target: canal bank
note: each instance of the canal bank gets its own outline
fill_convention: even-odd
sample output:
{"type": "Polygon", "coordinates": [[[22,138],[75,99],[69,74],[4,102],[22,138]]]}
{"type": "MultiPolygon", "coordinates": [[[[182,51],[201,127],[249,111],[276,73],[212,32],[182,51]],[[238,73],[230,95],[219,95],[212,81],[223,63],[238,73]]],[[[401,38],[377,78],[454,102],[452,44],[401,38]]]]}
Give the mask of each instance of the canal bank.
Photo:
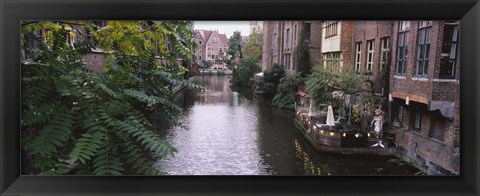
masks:
{"type": "Polygon", "coordinates": [[[267,102],[254,99],[253,93],[250,89],[230,88],[229,76],[195,76],[191,80],[199,85],[204,86],[207,91],[199,92],[186,88],[177,93],[177,104],[185,110],[179,115],[182,126],[172,127],[166,131],[165,136],[170,143],[177,149],[176,157],[168,157],[158,161],[156,167],[172,175],[315,175],[414,175],[418,170],[408,165],[400,165],[395,163],[396,157],[392,156],[372,155],[349,155],[326,152],[318,152],[301,133],[297,131],[293,120],[295,116],[294,112],[277,109],[267,102]]]}

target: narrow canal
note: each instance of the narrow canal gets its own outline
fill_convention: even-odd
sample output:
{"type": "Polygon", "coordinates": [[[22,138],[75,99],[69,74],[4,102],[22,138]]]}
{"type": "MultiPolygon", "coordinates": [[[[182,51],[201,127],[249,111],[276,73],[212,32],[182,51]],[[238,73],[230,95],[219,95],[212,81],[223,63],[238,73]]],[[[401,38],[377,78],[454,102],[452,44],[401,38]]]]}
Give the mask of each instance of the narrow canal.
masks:
{"type": "Polygon", "coordinates": [[[243,89],[232,89],[229,85],[230,76],[195,76],[192,81],[207,88],[205,92],[197,92],[189,89],[185,89],[178,93],[176,101],[184,110],[180,115],[180,119],[183,126],[174,127],[167,130],[166,135],[167,139],[178,151],[175,156],[160,160],[156,166],[171,175],[414,175],[418,170],[407,165],[398,164],[394,156],[362,155],[343,155],[319,152],[314,149],[295,127],[293,122],[294,116],[293,112],[275,108],[267,102],[254,99],[251,90],[243,89]]]}

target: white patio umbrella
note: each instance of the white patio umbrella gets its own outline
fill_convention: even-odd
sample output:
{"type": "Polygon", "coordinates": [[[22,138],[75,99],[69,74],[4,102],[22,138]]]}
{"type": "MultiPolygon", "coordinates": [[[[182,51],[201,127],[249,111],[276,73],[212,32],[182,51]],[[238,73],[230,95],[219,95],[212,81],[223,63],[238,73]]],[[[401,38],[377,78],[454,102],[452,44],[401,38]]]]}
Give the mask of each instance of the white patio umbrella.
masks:
{"type": "Polygon", "coordinates": [[[333,109],[331,105],[329,105],[328,108],[327,114],[326,125],[330,126],[334,126],[335,125],[335,121],[333,111],[333,109]]]}
{"type": "Polygon", "coordinates": [[[310,102],[309,111],[308,115],[309,117],[316,116],[316,114],[315,107],[313,103],[313,99],[311,99],[310,102]]]}

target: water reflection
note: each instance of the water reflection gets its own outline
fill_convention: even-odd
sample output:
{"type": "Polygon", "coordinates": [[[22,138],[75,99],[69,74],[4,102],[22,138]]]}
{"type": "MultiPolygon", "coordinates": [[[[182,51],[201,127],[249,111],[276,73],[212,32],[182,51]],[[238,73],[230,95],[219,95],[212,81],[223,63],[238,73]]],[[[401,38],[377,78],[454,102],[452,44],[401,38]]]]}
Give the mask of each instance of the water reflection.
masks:
{"type": "Polygon", "coordinates": [[[163,159],[158,162],[157,167],[170,174],[177,175],[262,175],[267,174],[284,175],[412,175],[417,171],[406,166],[400,166],[387,162],[391,157],[382,156],[326,154],[317,152],[295,128],[293,121],[293,113],[275,108],[266,102],[254,101],[252,92],[247,89],[230,89],[228,76],[201,76],[193,78],[194,82],[205,87],[207,91],[197,92],[187,89],[178,94],[176,101],[185,111],[180,115],[180,120],[183,126],[170,128],[167,132],[166,138],[179,150],[175,157],[163,159]]]}

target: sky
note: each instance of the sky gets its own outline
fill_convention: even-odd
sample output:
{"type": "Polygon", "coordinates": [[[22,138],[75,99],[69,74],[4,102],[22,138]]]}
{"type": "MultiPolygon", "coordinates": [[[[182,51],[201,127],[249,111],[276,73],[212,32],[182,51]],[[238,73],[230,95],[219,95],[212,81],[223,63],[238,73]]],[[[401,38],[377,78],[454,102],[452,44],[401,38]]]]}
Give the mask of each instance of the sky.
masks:
{"type": "Polygon", "coordinates": [[[227,37],[228,38],[233,35],[234,31],[238,30],[240,31],[242,36],[248,36],[250,32],[249,21],[194,21],[194,29],[197,30],[218,30],[219,33],[223,34],[225,33],[227,37]]]}

